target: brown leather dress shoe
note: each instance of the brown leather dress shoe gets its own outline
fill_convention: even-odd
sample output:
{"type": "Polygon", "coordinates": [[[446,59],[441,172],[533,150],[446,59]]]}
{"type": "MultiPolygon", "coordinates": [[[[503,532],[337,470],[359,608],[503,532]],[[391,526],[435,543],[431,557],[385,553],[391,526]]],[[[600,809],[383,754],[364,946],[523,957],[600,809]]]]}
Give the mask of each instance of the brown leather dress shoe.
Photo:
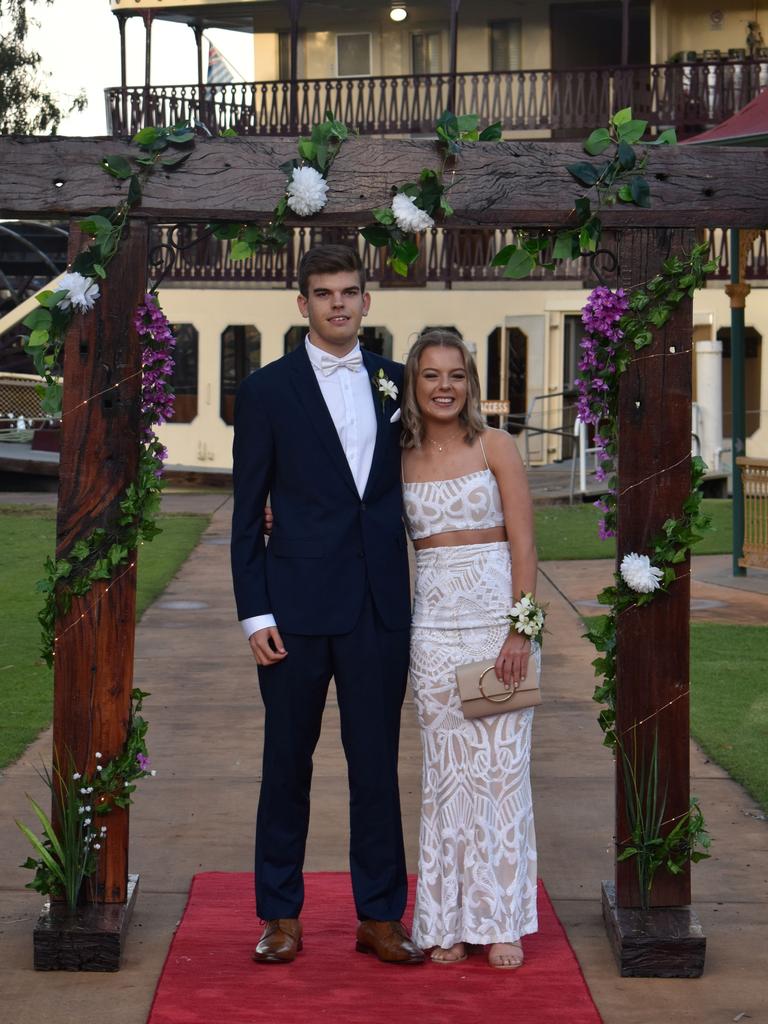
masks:
{"type": "Polygon", "coordinates": [[[400,921],[383,921],[367,920],[360,923],[356,936],[356,950],[362,953],[374,954],[384,963],[407,965],[421,964],[425,962],[425,954],[411,940],[400,921]]]}
{"type": "Polygon", "coordinates": [[[290,963],[295,959],[297,954],[302,948],[302,925],[298,919],[277,919],[267,921],[264,931],[252,955],[252,959],[258,963],[290,963]]]}

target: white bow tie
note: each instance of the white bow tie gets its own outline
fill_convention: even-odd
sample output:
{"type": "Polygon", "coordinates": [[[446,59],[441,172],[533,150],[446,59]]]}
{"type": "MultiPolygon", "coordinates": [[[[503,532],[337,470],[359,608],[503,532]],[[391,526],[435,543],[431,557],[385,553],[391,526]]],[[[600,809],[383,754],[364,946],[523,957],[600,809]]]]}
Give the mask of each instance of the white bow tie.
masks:
{"type": "Polygon", "coordinates": [[[340,358],[331,355],[326,353],[321,353],[319,368],[324,376],[329,376],[336,372],[337,368],[344,367],[350,371],[355,372],[359,370],[363,365],[362,354],[359,348],[340,358]]]}

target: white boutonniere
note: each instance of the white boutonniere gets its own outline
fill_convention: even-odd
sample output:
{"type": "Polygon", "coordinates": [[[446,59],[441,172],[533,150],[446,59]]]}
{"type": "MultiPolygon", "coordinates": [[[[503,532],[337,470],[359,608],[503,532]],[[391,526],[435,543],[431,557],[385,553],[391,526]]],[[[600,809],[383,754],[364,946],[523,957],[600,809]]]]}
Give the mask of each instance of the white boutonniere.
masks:
{"type": "Polygon", "coordinates": [[[397,400],[399,390],[393,381],[386,377],[383,369],[380,369],[377,374],[372,377],[372,382],[379,395],[382,405],[382,411],[386,406],[387,399],[397,400]]]}

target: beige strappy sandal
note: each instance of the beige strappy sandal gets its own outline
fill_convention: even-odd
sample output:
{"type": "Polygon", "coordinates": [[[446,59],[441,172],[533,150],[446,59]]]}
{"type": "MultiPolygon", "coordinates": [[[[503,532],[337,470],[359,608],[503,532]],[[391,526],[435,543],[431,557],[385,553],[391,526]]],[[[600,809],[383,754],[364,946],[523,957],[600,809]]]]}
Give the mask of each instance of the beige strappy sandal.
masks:
{"type": "Polygon", "coordinates": [[[488,962],[490,966],[496,969],[501,969],[512,970],[520,968],[524,962],[523,951],[520,941],[512,943],[497,943],[493,944],[488,956],[488,962]],[[502,952],[499,947],[504,947],[514,952],[502,952]]]}
{"type": "Polygon", "coordinates": [[[435,947],[430,955],[430,959],[433,963],[440,964],[452,964],[461,962],[467,960],[467,954],[464,942],[459,942],[448,948],[435,947]],[[444,955],[439,954],[450,954],[454,953],[460,949],[460,954],[456,956],[444,955]]]}

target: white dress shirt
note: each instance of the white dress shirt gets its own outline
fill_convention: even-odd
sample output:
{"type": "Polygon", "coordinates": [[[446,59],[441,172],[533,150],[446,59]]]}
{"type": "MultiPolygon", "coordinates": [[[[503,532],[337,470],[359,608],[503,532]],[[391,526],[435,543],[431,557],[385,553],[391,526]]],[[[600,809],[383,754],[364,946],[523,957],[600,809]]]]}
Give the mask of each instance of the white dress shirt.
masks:
{"type": "MultiPolygon", "coordinates": [[[[359,494],[362,499],[371,467],[377,432],[377,424],[373,393],[365,365],[361,364],[355,371],[343,365],[328,375],[320,368],[321,359],[326,363],[337,358],[312,345],[308,335],[305,340],[306,349],[322,395],[335,426],[359,494]]],[[[272,614],[264,614],[240,620],[247,638],[257,630],[277,625],[272,614]]],[[[359,341],[352,352],[359,351],[359,341]]]]}

